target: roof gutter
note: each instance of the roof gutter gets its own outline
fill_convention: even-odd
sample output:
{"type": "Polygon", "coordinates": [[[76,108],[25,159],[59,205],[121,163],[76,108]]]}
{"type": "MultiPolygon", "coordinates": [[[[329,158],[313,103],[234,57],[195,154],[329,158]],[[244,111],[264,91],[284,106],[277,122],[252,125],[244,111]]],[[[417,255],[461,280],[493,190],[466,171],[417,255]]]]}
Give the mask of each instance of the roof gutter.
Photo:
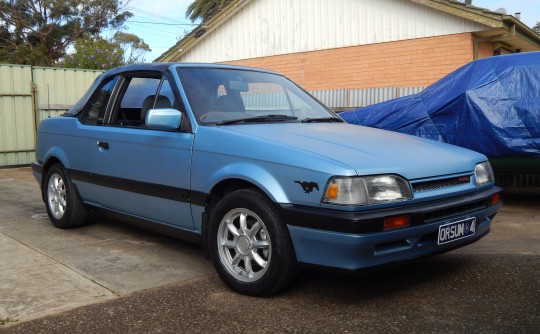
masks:
{"type": "Polygon", "coordinates": [[[503,27],[502,16],[504,15],[494,12],[485,10],[481,8],[473,6],[465,5],[461,2],[444,0],[410,0],[413,2],[457,16],[484,25],[495,28],[503,27]]]}
{"type": "Polygon", "coordinates": [[[513,16],[509,15],[504,15],[503,18],[504,25],[508,27],[509,34],[516,36],[524,40],[535,47],[540,49],[540,35],[533,30],[522,22],[513,16]]]}
{"type": "Polygon", "coordinates": [[[498,43],[503,46],[516,52],[522,51],[523,43],[516,44],[515,39],[522,41],[528,44],[527,48],[531,48],[540,49],[540,34],[537,33],[518,19],[510,15],[503,15],[502,19],[503,25],[504,33],[499,34],[486,37],[475,37],[473,48],[474,59],[478,59],[478,43],[483,42],[489,42],[498,43]]]}

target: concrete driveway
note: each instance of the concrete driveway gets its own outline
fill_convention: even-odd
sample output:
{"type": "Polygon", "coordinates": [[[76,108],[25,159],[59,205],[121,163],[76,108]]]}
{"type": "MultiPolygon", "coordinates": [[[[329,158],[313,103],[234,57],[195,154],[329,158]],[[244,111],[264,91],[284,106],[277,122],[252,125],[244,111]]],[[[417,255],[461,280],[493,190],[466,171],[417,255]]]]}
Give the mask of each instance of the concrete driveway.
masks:
{"type": "Polygon", "coordinates": [[[117,222],[95,217],[88,226],[76,229],[64,230],[54,228],[48,219],[38,186],[29,168],[14,169],[0,169],[0,253],[3,259],[0,263],[0,319],[12,318],[26,320],[70,309],[74,307],[119,297],[136,291],[185,281],[214,272],[211,263],[204,259],[200,247],[117,222]]]}
{"type": "Polygon", "coordinates": [[[140,333],[217,332],[246,331],[272,333],[279,332],[358,332],[381,333],[397,332],[426,333],[540,333],[540,201],[538,195],[508,198],[495,220],[492,232],[479,242],[456,251],[407,266],[351,278],[321,273],[303,272],[293,287],[274,297],[262,299],[238,295],[227,289],[220,281],[198,247],[117,222],[95,218],[91,224],[80,229],[60,230],[52,227],[46,216],[37,185],[28,168],[0,170],[0,321],[10,323],[0,326],[1,333],[140,333]]]}

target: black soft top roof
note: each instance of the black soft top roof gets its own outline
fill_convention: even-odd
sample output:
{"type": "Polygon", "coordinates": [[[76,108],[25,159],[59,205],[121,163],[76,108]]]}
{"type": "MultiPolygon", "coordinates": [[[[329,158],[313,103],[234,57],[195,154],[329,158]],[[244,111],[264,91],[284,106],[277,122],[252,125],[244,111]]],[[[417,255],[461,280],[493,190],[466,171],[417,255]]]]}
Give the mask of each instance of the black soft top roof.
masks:
{"type": "Polygon", "coordinates": [[[80,111],[86,104],[96,89],[100,86],[103,81],[120,73],[139,72],[144,71],[163,72],[174,63],[145,63],[143,64],[136,64],[128,65],[112,69],[105,72],[99,75],[84,95],[80,98],[76,104],[72,106],[69,110],[64,113],[64,116],[73,116],[77,115],[80,111]]]}

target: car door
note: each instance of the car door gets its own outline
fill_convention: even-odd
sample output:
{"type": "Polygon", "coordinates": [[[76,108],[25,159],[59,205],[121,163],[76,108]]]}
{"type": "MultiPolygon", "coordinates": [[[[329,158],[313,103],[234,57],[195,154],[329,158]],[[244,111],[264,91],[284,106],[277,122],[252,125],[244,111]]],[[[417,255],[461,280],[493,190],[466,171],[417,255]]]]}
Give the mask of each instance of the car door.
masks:
{"type": "Polygon", "coordinates": [[[147,111],[154,108],[173,108],[185,112],[172,88],[170,79],[166,75],[146,73],[138,76],[133,74],[119,78],[107,107],[103,126],[94,126],[91,131],[92,142],[93,147],[88,154],[90,178],[91,187],[85,187],[86,199],[108,209],[138,217],[188,229],[193,229],[189,198],[191,148],[194,136],[183,121],[183,127],[175,131],[154,130],[146,127],[145,118],[147,111]]]}

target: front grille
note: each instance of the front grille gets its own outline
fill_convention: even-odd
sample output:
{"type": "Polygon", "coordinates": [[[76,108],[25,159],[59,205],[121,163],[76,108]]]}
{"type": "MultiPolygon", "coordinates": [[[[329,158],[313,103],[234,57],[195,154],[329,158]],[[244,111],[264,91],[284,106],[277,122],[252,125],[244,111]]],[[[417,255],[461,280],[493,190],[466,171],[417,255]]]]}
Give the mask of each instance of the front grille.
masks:
{"type": "Polygon", "coordinates": [[[449,178],[423,182],[413,183],[412,186],[414,192],[418,192],[432,190],[445,188],[469,183],[471,178],[468,176],[461,176],[459,177],[449,178]]]}

